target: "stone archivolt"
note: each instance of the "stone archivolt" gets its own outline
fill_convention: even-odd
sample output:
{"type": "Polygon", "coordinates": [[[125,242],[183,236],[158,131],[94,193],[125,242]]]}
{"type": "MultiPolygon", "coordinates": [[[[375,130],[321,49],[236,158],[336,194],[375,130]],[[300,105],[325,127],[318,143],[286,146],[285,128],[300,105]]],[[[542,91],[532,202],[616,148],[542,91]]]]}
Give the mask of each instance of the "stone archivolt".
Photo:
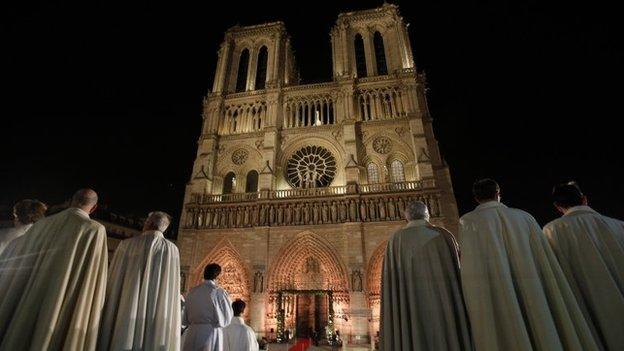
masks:
{"type": "Polygon", "coordinates": [[[196,285],[203,281],[203,270],[206,265],[210,263],[218,263],[222,268],[222,272],[217,280],[219,285],[225,289],[229,294],[232,300],[241,298],[245,301],[249,301],[250,293],[250,283],[249,279],[250,275],[245,265],[242,261],[239,255],[229,242],[223,242],[215,247],[202,261],[194,270],[191,277],[192,282],[196,285]]]}
{"type": "Polygon", "coordinates": [[[347,285],[348,277],[346,269],[332,246],[319,236],[309,232],[304,232],[299,234],[283,247],[275,260],[271,264],[268,286],[269,292],[277,292],[283,290],[331,290],[337,292],[347,292],[347,285]],[[312,280],[301,279],[307,276],[312,276],[312,280]]]}

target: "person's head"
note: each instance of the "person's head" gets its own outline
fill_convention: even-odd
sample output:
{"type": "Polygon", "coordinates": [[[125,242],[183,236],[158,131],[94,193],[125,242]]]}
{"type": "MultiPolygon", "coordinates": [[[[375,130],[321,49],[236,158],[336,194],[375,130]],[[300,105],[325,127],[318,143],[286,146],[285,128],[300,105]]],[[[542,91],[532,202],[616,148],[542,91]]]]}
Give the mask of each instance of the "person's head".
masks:
{"type": "Polygon", "coordinates": [[[562,213],[566,213],[569,208],[582,205],[587,205],[588,201],[586,196],[582,192],[580,188],[576,182],[570,180],[570,182],[559,184],[554,186],[552,194],[553,200],[554,205],[557,210],[562,213]]]}
{"type": "Polygon", "coordinates": [[[94,212],[97,207],[98,197],[97,193],[93,189],[84,188],[86,189],[81,189],[75,192],[72,198],[70,206],[76,208],[78,208],[90,214],[94,212]]]}
{"type": "Polygon", "coordinates": [[[31,224],[45,217],[45,213],[47,209],[47,205],[37,200],[25,199],[16,203],[13,208],[14,222],[16,226],[20,225],[24,225],[31,224]]]}
{"type": "Polygon", "coordinates": [[[246,307],[246,303],[242,300],[241,299],[237,299],[232,303],[232,307],[234,315],[238,317],[242,315],[246,307]]]}
{"type": "Polygon", "coordinates": [[[206,266],[204,270],[204,279],[207,280],[214,280],[220,275],[221,271],[221,266],[215,263],[211,263],[206,266]]]}
{"type": "Polygon", "coordinates": [[[485,178],[477,181],[473,185],[472,191],[475,199],[479,204],[491,201],[500,201],[500,188],[497,182],[489,178],[485,178]]]}
{"type": "Polygon", "coordinates": [[[430,217],[428,209],[426,205],[422,201],[414,200],[407,203],[405,210],[405,216],[408,221],[419,220],[424,220],[428,221],[430,217]]]}
{"type": "Polygon", "coordinates": [[[154,230],[158,231],[163,232],[167,229],[170,224],[171,220],[171,216],[164,212],[160,211],[155,211],[148,214],[148,217],[145,222],[143,227],[143,231],[147,231],[154,230]]]}

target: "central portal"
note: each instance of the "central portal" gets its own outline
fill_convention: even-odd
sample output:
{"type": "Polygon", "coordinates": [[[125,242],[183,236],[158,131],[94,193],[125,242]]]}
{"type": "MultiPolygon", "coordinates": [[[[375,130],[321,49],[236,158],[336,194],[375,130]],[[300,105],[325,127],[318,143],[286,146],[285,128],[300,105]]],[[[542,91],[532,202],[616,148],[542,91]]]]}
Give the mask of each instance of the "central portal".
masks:
{"type": "Polygon", "coordinates": [[[302,293],[297,295],[296,300],[297,305],[295,318],[296,324],[296,336],[303,338],[314,338],[316,335],[320,340],[324,335],[325,328],[328,324],[328,299],[326,294],[321,295],[309,293],[302,293]]]}
{"type": "Polygon", "coordinates": [[[320,342],[327,340],[328,334],[333,336],[333,321],[332,292],[328,290],[285,290],[278,293],[282,316],[278,320],[278,332],[281,340],[296,338],[310,338],[315,339],[320,342]]]}

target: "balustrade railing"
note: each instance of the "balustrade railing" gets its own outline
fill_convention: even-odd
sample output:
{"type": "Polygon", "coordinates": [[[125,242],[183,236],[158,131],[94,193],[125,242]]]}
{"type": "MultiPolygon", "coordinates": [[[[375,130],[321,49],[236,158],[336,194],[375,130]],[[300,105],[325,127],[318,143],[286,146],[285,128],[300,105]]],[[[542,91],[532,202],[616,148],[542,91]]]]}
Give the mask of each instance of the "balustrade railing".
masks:
{"type": "Polygon", "coordinates": [[[440,217],[440,192],[436,190],[434,180],[395,183],[373,184],[355,186],[343,186],[318,188],[275,190],[277,191],[216,195],[195,195],[191,202],[186,205],[187,217],[186,228],[241,228],[255,226],[278,226],[324,224],[334,223],[390,221],[404,219],[403,212],[407,203],[415,199],[425,202],[428,206],[432,217],[440,217]]]}

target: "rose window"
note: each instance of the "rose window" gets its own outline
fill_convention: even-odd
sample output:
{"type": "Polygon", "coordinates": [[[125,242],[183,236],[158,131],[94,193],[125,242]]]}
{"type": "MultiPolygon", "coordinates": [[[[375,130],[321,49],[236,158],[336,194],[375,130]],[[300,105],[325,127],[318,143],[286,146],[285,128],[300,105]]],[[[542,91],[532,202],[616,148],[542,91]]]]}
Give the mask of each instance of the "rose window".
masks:
{"type": "Polygon", "coordinates": [[[306,146],[295,152],[288,161],[286,172],[287,179],[292,186],[298,188],[302,188],[325,187],[330,185],[336,173],[336,161],[333,155],[325,148],[318,146],[306,146]]]}

